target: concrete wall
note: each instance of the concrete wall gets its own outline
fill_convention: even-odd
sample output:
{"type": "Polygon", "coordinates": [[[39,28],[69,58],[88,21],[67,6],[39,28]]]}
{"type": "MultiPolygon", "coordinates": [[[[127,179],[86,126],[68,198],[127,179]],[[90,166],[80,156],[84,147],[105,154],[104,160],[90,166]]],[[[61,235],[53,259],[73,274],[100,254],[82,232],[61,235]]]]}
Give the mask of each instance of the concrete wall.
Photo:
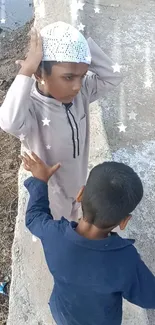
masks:
{"type": "MultiPolygon", "coordinates": [[[[85,34],[91,35],[102,48],[110,54],[114,61],[120,63],[125,77],[124,83],[115,91],[99,102],[92,105],[90,109],[91,113],[91,148],[89,168],[106,159],[111,159],[111,154],[114,159],[125,162],[134,167],[142,178],[145,186],[145,195],[143,201],[135,213],[133,218],[125,235],[133,237],[137,240],[136,244],[146,263],[155,271],[154,235],[155,231],[154,217],[155,211],[154,203],[155,173],[155,149],[154,132],[155,128],[154,97],[154,84],[149,88],[150,83],[154,81],[154,56],[155,50],[154,43],[155,17],[154,19],[155,5],[154,1],[133,0],[114,1],[112,6],[108,0],[93,1],[86,2],[85,11],[80,13],[80,20],[86,25],[85,34]],[[128,127],[125,133],[119,133],[117,122],[121,122],[128,127]],[[135,120],[129,119],[129,114],[133,110],[137,115],[135,120]],[[94,14],[94,5],[101,9],[99,14],[94,14]]],[[[27,197],[22,184],[23,179],[27,176],[21,168],[19,175],[19,206],[13,251],[13,276],[10,299],[10,309],[8,325],[42,325],[53,324],[47,305],[52,286],[52,282],[44,260],[42,249],[38,240],[36,241],[26,230],[24,224],[24,214],[27,197]]],[[[36,15],[35,25],[40,28],[50,22],[61,20],[74,23],[70,17],[69,1],[49,0],[44,1],[34,0],[36,15]]],[[[155,312],[147,312],[126,303],[124,309],[124,325],[133,324],[149,325],[154,324],[155,312]]]]}

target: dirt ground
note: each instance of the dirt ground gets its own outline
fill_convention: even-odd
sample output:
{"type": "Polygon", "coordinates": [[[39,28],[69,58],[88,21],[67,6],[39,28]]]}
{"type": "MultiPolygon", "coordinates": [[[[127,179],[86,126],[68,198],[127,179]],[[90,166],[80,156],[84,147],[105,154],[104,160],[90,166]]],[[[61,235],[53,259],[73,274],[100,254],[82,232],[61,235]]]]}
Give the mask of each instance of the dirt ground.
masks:
{"type": "MultiPolygon", "coordinates": [[[[0,282],[9,282],[6,288],[7,296],[0,294],[0,325],[6,325],[9,305],[9,289],[11,278],[11,250],[14,234],[14,230],[18,204],[18,190],[17,183],[18,181],[17,174],[20,163],[18,156],[20,152],[20,144],[19,140],[5,133],[0,128],[0,282]]],[[[7,91],[14,79],[18,71],[15,62],[18,59],[23,59],[27,51],[28,41],[28,33],[33,22],[25,24],[25,26],[15,31],[5,32],[0,28],[0,106],[3,101],[7,91]]]]}

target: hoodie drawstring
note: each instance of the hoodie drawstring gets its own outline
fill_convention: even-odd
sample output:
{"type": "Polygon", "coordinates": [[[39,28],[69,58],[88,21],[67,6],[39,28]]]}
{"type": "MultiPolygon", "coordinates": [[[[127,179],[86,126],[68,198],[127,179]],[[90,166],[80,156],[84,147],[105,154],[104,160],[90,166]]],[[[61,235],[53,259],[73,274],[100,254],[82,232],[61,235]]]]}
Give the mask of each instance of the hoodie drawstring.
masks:
{"type": "Polygon", "coordinates": [[[70,118],[70,114],[71,115],[75,124],[77,134],[77,138],[78,148],[77,147],[78,155],[79,157],[80,151],[79,145],[80,147],[79,138],[79,132],[77,123],[74,116],[70,110],[69,110],[72,105],[72,103],[71,103],[67,105],[65,105],[65,107],[67,116],[72,132],[73,149],[73,157],[75,160],[76,156],[76,142],[74,132],[74,128],[72,124],[72,122],[70,118]]]}

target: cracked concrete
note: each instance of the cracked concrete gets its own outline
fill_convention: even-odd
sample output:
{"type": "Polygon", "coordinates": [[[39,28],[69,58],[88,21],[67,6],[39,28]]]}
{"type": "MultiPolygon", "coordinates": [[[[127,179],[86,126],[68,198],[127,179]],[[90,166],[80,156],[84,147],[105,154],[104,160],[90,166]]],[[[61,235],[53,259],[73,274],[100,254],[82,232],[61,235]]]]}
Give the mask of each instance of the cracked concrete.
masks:
{"type": "MultiPolygon", "coordinates": [[[[154,237],[155,229],[154,218],[155,208],[154,204],[155,198],[155,143],[154,136],[155,125],[154,94],[154,80],[155,76],[154,62],[155,44],[154,40],[155,20],[155,2],[141,0],[113,0],[113,7],[109,0],[86,1],[85,11],[81,13],[81,20],[86,26],[85,32],[86,36],[91,35],[102,48],[110,54],[114,61],[121,64],[125,79],[121,87],[90,107],[91,115],[91,148],[89,168],[104,160],[113,158],[119,161],[124,161],[135,168],[143,180],[145,191],[144,199],[135,212],[125,235],[136,239],[136,245],[144,260],[155,274],[155,262],[154,237]],[[119,133],[117,126],[120,121],[127,126],[126,133],[119,133]],[[132,111],[137,112],[136,120],[129,120],[128,114],[132,111]],[[94,14],[94,8],[97,4],[100,9],[100,14],[94,14]],[[151,88],[145,88],[150,82],[151,88]]],[[[52,286],[52,280],[47,268],[39,240],[33,242],[31,234],[26,231],[24,224],[24,216],[27,197],[26,191],[23,187],[23,180],[28,176],[21,167],[19,174],[19,205],[13,249],[13,260],[12,265],[13,273],[10,297],[10,303],[8,325],[49,325],[53,324],[47,304],[52,286]]],[[[39,17],[38,5],[42,3],[43,10],[43,1],[35,0],[36,12],[35,25],[40,28],[52,21],[61,20],[69,22],[69,2],[57,0],[51,4],[50,0],[44,0],[44,17],[39,17]]],[[[154,325],[155,311],[146,311],[125,302],[124,307],[123,325],[154,325]]]]}

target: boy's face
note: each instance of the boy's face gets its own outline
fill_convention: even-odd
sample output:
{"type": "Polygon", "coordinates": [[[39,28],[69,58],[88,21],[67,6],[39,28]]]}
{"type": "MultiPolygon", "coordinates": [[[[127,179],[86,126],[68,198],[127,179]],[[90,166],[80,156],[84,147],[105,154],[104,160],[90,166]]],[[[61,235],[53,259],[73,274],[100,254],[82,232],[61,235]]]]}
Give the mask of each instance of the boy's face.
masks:
{"type": "Polygon", "coordinates": [[[75,96],[77,95],[81,88],[83,79],[88,70],[89,65],[88,65],[84,63],[58,63],[52,67],[52,72],[50,76],[46,75],[44,75],[44,82],[45,80],[44,91],[48,94],[49,94],[59,101],[64,103],[68,103],[72,101],[75,96]]]}

